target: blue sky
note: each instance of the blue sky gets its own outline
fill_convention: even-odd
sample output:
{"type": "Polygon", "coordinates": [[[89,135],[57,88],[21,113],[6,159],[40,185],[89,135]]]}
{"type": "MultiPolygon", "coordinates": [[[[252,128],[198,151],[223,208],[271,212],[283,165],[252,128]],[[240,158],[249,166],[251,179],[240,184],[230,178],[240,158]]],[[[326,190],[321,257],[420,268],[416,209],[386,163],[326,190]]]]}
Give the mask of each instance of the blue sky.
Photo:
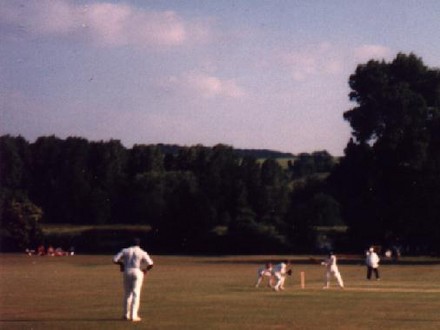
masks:
{"type": "Polygon", "coordinates": [[[392,60],[398,52],[415,52],[429,67],[440,67],[440,0],[411,1],[400,0],[374,1],[262,0],[136,1],[0,0],[0,134],[20,135],[32,142],[39,136],[54,135],[59,137],[78,136],[93,140],[119,139],[127,147],[137,144],[168,143],[183,145],[202,144],[208,146],[223,143],[238,148],[263,148],[295,153],[325,150],[341,156],[350,136],[350,126],[343,120],[342,113],[355,105],[348,101],[348,78],[357,65],[371,59],[392,60]]]}

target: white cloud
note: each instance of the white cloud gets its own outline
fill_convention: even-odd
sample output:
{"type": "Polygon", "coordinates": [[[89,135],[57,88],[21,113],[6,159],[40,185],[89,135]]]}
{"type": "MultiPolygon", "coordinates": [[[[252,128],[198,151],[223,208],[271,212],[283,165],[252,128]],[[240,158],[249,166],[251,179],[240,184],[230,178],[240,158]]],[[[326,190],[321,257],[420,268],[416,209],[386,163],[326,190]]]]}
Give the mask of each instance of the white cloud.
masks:
{"type": "Polygon", "coordinates": [[[63,0],[54,1],[46,0],[32,0],[26,1],[21,4],[6,0],[0,1],[0,24],[8,26],[10,31],[24,31],[32,35],[36,35],[65,37],[74,36],[81,39],[90,40],[102,46],[118,46],[131,45],[143,47],[160,46],[177,46],[185,43],[199,41],[207,35],[208,28],[205,23],[186,21],[174,11],[150,11],[134,8],[127,4],[121,4],[98,2],[88,5],[79,5],[73,1],[63,0]]]}
{"type": "Polygon", "coordinates": [[[327,42],[324,42],[317,45],[309,45],[299,50],[279,51],[277,56],[280,60],[281,64],[290,71],[294,80],[299,81],[303,81],[317,75],[328,74],[337,74],[341,72],[343,67],[342,57],[339,56],[337,52],[331,44],[327,42]]]}
{"type": "Polygon", "coordinates": [[[337,47],[327,42],[321,42],[323,43],[306,45],[299,49],[287,50],[285,49],[277,51],[275,57],[281,65],[283,70],[290,72],[293,80],[303,82],[319,77],[320,78],[333,76],[335,77],[343,74],[347,74],[347,70],[351,70],[353,64],[367,61],[371,59],[381,59],[390,60],[393,55],[392,50],[386,46],[367,44],[351,49],[344,47],[337,47]]]}
{"type": "Polygon", "coordinates": [[[134,10],[130,7],[126,5],[105,4],[95,4],[91,6],[84,12],[84,19],[86,28],[90,30],[92,35],[97,41],[107,45],[125,45],[129,44],[142,45],[176,46],[184,43],[188,37],[187,29],[182,19],[175,13],[171,11],[161,12],[150,12],[134,10]]]}
{"type": "Polygon", "coordinates": [[[166,89],[170,90],[170,89],[197,97],[210,98],[218,97],[233,98],[240,98],[246,95],[243,88],[239,86],[234,79],[222,79],[218,77],[198,72],[189,72],[178,76],[172,76],[161,82],[161,86],[166,89]]]}
{"type": "Polygon", "coordinates": [[[392,56],[392,52],[390,48],[384,46],[378,45],[373,45],[369,44],[371,45],[363,45],[358,47],[354,49],[354,56],[356,61],[360,61],[363,62],[367,61],[371,59],[377,59],[379,60],[384,59],[388,59],[392,56]]]}

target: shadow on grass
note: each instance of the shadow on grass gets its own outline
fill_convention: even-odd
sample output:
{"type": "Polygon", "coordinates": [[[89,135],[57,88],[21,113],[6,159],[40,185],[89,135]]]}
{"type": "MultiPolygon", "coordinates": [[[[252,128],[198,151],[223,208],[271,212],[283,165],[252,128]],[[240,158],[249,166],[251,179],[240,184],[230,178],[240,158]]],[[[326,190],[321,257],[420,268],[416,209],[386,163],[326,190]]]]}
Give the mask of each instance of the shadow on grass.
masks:
{"type": "MultiPolygon", "coordinates": [[[[202,263],[225,264],[264,264],[268,262],[276,263],[283,262],[289,260],[291,264],[297,265],[301,265],[318,264],[325,259],[325,255],[321,257],[297,258],[273,258],[249,259],[243,259],[209,260],[199,261],[202,263]]],[[[381,265],[393,265],[412,266],[421,265],[419,266],[428,265],[440,265],[440,259],[428,260],[424,258],[420,260],[400,260],[396,261],[386,260],[381,260],[381,265]]],[[[346,257],[342,256],[338,258],[338,264],[356,265],[357,264],[364,265],[366,260],[362,257],[346,257]]]]}
{"type": "Polygon", "coordinates": [[[33,318],[35,319],[0,319],[0,329],[2,323],[12,323],[14,324],[30,322],[42,323],[63,322],[117,322],[128,322],[128,321],[121,318],[83,318],[79,319],[71,318],[52,318],[42,319],[44,318],[39,319],[33,318]]]}
{"type": "Polygon", "coordinates": [[[430,319],[412,318],[387,318],[383,320],[389,321],[400,322],[410,322],[408,323],[415,322],[423,322],[436,323],[440,323],[440,319],[430,319]]]}

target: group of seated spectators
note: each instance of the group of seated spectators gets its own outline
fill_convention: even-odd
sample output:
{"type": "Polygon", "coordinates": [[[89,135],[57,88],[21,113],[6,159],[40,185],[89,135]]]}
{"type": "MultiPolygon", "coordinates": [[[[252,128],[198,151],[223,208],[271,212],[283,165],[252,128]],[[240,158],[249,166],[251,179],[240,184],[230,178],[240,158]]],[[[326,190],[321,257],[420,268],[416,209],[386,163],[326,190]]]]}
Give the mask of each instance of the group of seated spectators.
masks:
{"type": "Polygon", "coordinates": [[[61,247],[54,248],[51,244],[47,248],[43,245],[39,245],[36,250],[26,249],[25,251],[29,256],[33,255],[44,256],[73,256],[75,252],[74,247],[70,247],[68,251],[63,250],[61,247]]]}

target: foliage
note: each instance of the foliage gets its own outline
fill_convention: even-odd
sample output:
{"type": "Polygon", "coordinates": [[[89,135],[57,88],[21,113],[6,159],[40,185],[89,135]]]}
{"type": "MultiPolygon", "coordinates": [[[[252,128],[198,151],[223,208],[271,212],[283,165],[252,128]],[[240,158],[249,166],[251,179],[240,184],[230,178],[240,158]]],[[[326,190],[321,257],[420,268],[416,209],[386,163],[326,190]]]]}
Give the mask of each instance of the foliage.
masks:
{"type": "MultiPolygon", "coordinates": [[[[2,181],[4,189],[11,192],[21,191],[24,196],[44,210],[43,223],[50,224],[92,225],[119,224],[132,224],[149,225],[153,227],[149,238],[157,250],[184,253],[226,251],[233,247],[238,251],[249,252],[256,249],[254,242],[259,241],[258,248],[261,252],[287,251],[293,245],[286,230],[292,191],[292,168],[283,167],[275,158],[257,159],[251,151],[235,150],[229,146],[220,144],[213,147],[198,145],[187,147],[174,146],[167,149],[164,145],[135,145],[128,150],[117,140],[90,142],[80,137],[70,137],[64,140],[51,136],[38,138],[34,143],[29,143],[21,137],[0,136],[2,159],[2,181]],[[217,236],[214,229],[220,226],[226,227],[225,235],[217,236]],[[164,154],[163,149],[171,152],[164,154]]],[[[329,167],[316,165],[328,162],[331,156],[324,151],[312,155],[302,154],[299,159],[312,159],[315,164],[306,174],[310,175],[317,171],[327,171],[329,167]]],[[[302,174],[296,173],[294,179],[301,179],[302,174]]],[[[309,216],[306,221],[313,221],[308,228],[315,223],[309,216]]],[[[261,156],[261,150],[256,150],[256,156],[261,156]]]]}
{"type": "Polygon", "coordinates": [[[344,113],[344,117],[350,124],[353,130],[351,139],[345,151],[345,156],[335,171],[331,180],[341,202],[344,206],[344,217],[349,226],[354,241],[365,246],[374,242],[385,244],[405,244],[422,250],[439,249],[439,222],[440,208],[437,200],[440,195],[440,166],[439,162],[440,146],[438,142],[440,115],[440,70],[427,68],[420,59],[414,55],[399,54],[392,62],[374,61],[359,65],[349,82],[351,88],[350,99],[358,104],[354,108],[344,113]]]}
{"type": "Polygon", "coordinates": [[[326,182],[316,177],[310,177],[304,182],[297,184],[296,188],[292,193],[286,220],[287,230],[290,240],[297,245],[295,250],[304,252],[313,250],[315,242],[312,228],[319,226],[337,226],[343,224],[341,213],[341,207],[337,201],[327,192],[326,182]]]}
{"type": "Polygon", "coordinates": [[[313,175],[317,173],[326,173],[331,172],[336,162],[334,158],[326,151],[318,151],[311,154],[303,153],[299,154],[293,164],[290,165],[291,171],[294,178],[301,178],[307,176],[313,175]]]}
{"type": "Polygon", "coordinates": [[[23,250],[27,248],[35,247],[39,243],[42,238],[42,232],[39,223],[42,217],[42,210],[26,198],[18,196],[9,196],[2,199],[2,204],[0,208],[0,234],[1,250],[12,251],[19,249],[23,250]]]}

